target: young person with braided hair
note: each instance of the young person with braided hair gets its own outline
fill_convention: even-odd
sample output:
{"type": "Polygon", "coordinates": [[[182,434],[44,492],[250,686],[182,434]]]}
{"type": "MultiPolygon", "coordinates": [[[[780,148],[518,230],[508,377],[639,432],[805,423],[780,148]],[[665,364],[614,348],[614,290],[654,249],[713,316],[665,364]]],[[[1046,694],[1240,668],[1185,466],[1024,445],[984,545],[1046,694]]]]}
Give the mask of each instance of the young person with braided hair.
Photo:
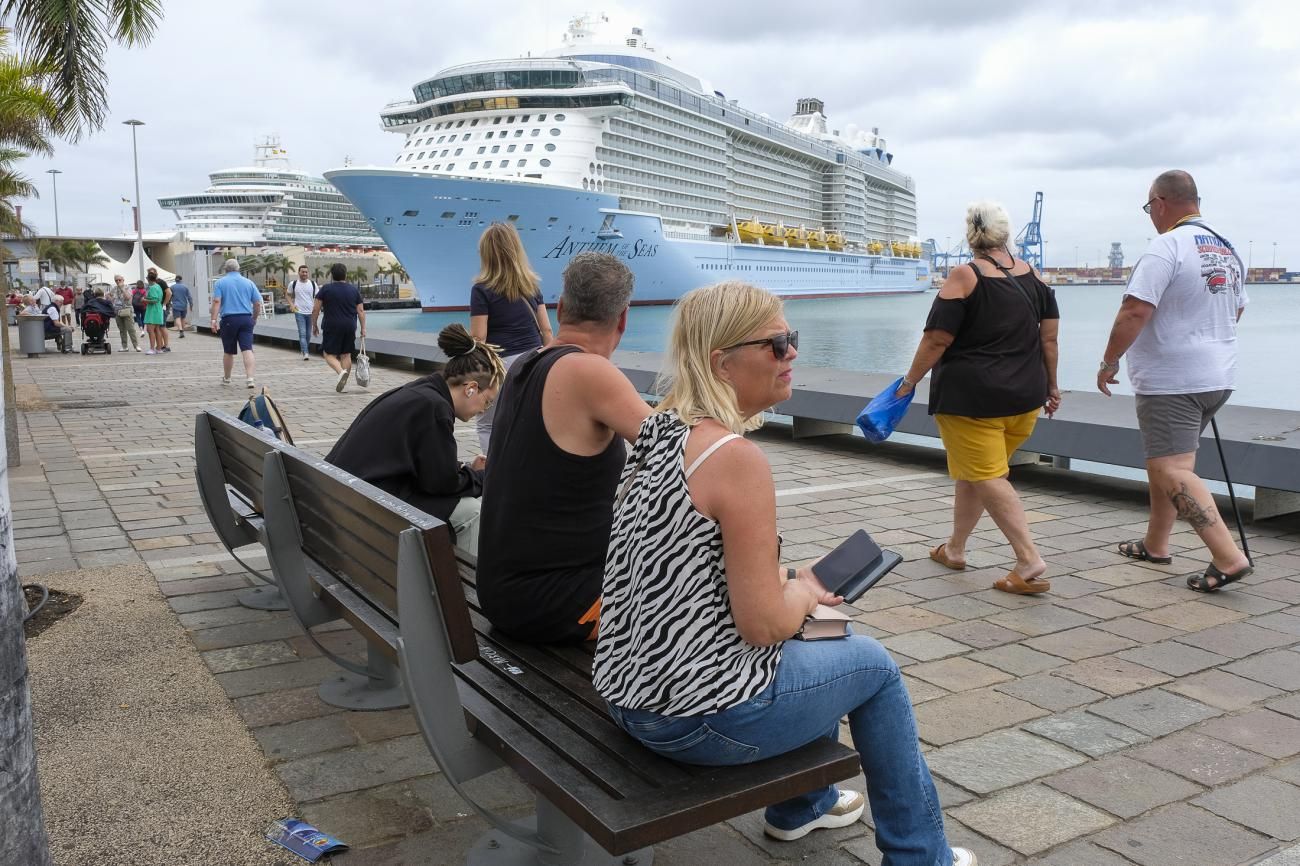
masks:
{"type": "Polygon", "coordinates": [[[481,455],[470,463],[460,462],[454,432],[455,420],[470,421],[491,406],[505,377],[505,366],[493,347],[473,338],[461,324],[450,324],[439,333],[438,346],[449,359],[439,371],[386,392],[370,403],[357,417],[326,457],[327,461],[446,522],[451,528],[458,546],[475,555],[478,547],[478,519],[485,461],[481,455]]]}

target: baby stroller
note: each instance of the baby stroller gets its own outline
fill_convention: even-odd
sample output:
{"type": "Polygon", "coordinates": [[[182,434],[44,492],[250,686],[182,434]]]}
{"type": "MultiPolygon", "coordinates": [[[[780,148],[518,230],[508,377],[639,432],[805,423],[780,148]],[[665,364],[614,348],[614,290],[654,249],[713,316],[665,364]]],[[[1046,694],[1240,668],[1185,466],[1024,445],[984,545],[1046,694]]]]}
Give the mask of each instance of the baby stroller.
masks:
{"type": "Polygon", "coordinates": [[[83,341],[81,347],[81,354],[86,355],[93,353],[111,354],[111,346],[105,337],[109,324],[108,318],[102,313],[97,311],[84,311],[82,319],[83,341]]]}

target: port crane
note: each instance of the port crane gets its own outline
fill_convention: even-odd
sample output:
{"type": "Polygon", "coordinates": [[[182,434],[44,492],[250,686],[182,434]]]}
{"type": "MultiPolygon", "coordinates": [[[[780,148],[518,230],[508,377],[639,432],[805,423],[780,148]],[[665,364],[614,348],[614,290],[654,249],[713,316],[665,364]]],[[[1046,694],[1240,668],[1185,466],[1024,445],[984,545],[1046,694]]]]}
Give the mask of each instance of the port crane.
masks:
{"type": "Polygon", "coordinates": [[[1015,239],[1019,257],[1042,273],[1044,265],[1043,256],[1043,241],[1041,231],[1041,221],[1044,197],[1043,192],[1037,191],[1035,197],[1031,220],[1023,227],[1015,239]]]}
{"type": "Polygon", "coordinates": [[[933,270],[946,276],[950,273],[952,267],[957,266],[970,261],[972,257],[970,251],[963,242],[959,241],[957,245],[950,250],[940,251],[935,240],[931,238],[927,242],[934,251],[931,256],[931,265],[933,270]]]}

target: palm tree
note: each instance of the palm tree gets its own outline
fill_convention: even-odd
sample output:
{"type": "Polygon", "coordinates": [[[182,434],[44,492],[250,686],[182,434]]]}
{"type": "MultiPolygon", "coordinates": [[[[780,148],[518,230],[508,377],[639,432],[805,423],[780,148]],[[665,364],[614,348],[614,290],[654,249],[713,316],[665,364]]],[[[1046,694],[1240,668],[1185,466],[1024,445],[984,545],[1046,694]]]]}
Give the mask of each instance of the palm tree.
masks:
{"type": "Polygon", "coordinates": [[[45,239],[38,239],[35,244],[35,258],[40,262],[48,263],[49,270],[57,271],[66,276],[66,272],[69,266],[77,264],[68,257],[68,252],[63,243],[45,239]]]}
{"type": "Polygon", "coordinates": [[[104,60],[111,42],[131,47],[143,46],[150,41],[162,16],[162,0],[110,0],[106,2],[84,3],[61,0],[0,0],[0,20],[12,23],[21,55],[51,72],[46,89],[57,108],[54,130],[59,136],[75,141],[88,129],[97,129],[103,125],[108,109],[108,80],[104,60]]]}
{"type": "Polygon", "coordinates": [[[255,254],[249,254],[236,257],[240,267],[240,271],[247,277],[255,281],[254,275],[265,270],[265,266],[263,257],[255,254]]]}
{"type": "Polygon", "coordinates": [[[380,278],[380,284],[384,282],[382,278],[389,275],[391,272],[389,268],[386,264],[380,264],[377,268],[375,273],[376,277],[380,278]]]}
{"type": "Polygon", "coordinates": [[[83,274],[88,274],[91,267],[110,263],[111,259],[104,253],[96,241],[89,240],[84,241],[65,241],[62,245],[65,255],[70,263],[80,266],[83,274]]]}
{"type": "Polygon", "coordinates": [[[326,270],[318,265],[312,271],[312,279],[318,283],[320,283],[324,281],[326,274],[326,270]]]}
{"type": "Polygon", "coordinates": [[[357,266],[356,268],[349,272],[348,277],[350,280],[359,286],[365,282],[369,278],[369,274],[367,270],[361,266],[357,266]]]}

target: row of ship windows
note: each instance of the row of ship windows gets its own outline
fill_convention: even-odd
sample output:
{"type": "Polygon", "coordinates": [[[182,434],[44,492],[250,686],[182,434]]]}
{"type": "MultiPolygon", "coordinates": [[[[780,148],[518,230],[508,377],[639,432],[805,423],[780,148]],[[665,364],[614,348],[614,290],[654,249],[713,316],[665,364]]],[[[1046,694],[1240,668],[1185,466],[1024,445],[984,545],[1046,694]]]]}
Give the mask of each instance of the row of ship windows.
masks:
{"type": "MultiPolygon", "coordinates": [[[[810,266],[798,266],[711,264],[700,264],[700,270],[742,270],[760,272],[785,273],[840,273],[841,269],[810,266]]],[[[872,269],[874,274],[888,276],[906,276],[908,271],[883,268],[872,269]]]]}
{"type": "Polygon", "coordinates": [[[433,117],[487,111],[515,111],[523,109],[562,108],[573,110],[577,109],[628,105],[628,96],[622,93],[606,93],[602,94],[569,96],[517,96],[467,99],[427,106],[414,110],[383,115],[382,121],[385,127],[404,126],[425,121],[433,117]]]}
{"type": "MultiPolygon", "coordinates": [[[[458,141],[455,133],[448,135],[439,136],[436,141],[430,136],[426,139],[418,139],[406,146],[410,147],[417,147],[423,144],[440,144],[448,141],[453,142],[458,141]]],[[[503,139],[508,137],[505,130],[498,133],[490,130],[482,134],[483,139],[499,138],[503,139]]],[[[459,140],[463,142],[479,138],[479,133],[462,133],[459,140]]],[[[561,130],[553,126],[548,132],[553,137],[561,135],[561,130]]],[[[531,137],[538,137],[541,131],[540,127],[529,130],[531,137]]],[[[518,138],[523,137],[526,130],[518,129],[514,131],[514,137],[518,138]]]]}
{"type": "MultiPolygon", "coordinates": [[[[497,168],[506,168],[511,167],[511,161],[502,159],[498,161],[490,160],[482,162],[482,168],[487,169],[493,168],[495,162],[497,168]]],[[[423,169],[436,171],[444,169],[443,164],[435,164],[431,166],[427,164],[419,167],[423,169]]],[[[514,162],[514,168],[524,168],[527,164],[527,159],[520,159],[514,162]]],[[[550,167],[552,163],[549,159],[543,158],[538,162],[541,167],[550,167]]],[[[474,170],[480,167],[480,161],[473,161],[468,165],[468,170],[474,170]]],[[[451,171],[455,169],[455,163],[449,163],[445,166],[445,171],[451,171]]]]}
{"type": "MultiPolygon", "coordinates": [[[[432,157],[447,157],[451,149],[443,149],[440,154],[436,151],[422,151],[418,154],[407,154],[406,162],[423,159],[427,154],[432,157]]],[[[545,151],[552,152],[556,150],[556,145],[548,143],[545,147],[545,151]]],[[[523,152],[532,152],[534,145],[530,143],[524,146],[523,152]]],[[[506,152],[511,153],[516,151],[517,145],[507,145],[506,152]]],[[[456,148],[452,156],[460,156],[463,152],[464,148],[456,148]]],[[[478,148],[477,154],[483,155],[487,148],[483,146],[478,148]]],[[[494,154],[500,151],[500,145],[496,145],[490,150],[494,154]]]]}

